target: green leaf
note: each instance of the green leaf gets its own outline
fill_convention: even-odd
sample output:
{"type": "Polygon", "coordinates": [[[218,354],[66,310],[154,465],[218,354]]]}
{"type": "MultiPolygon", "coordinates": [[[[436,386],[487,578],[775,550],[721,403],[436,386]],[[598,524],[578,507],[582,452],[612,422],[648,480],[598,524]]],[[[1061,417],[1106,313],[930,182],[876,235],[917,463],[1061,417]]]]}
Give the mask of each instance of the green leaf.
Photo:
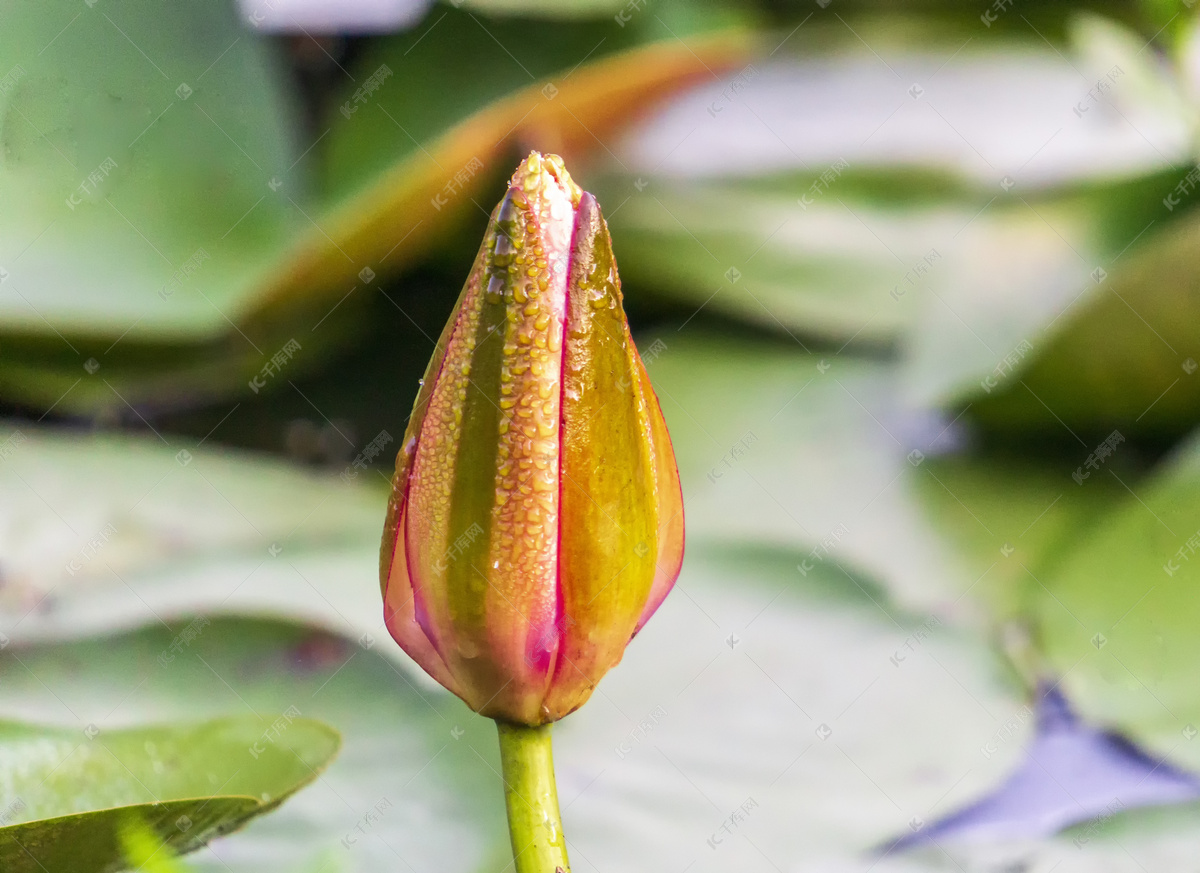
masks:
{"type": "Polygon", "coordinates": [[[120,335],[132,345],[149,338],[196,341],[224,334],[244,304],[268,256],[290,238],[303,219],[289,198],[304,197],[292,167],[291,118],[266,41],[244,32],[232,1],[174,10],[146,0],[112,6],[20,1],[7,11],[0,51],[11,86],[0,100],[0,128],[6,159],[0,174],[0,198],[8,205],[0,219],[0,251],[7,274],[5,294],[0,297],[0,320],[9,332],[107,337],[106,347],[120,335]],[[200,251],[195,275],[175,285],[171,278],[200,251]],[[286,184],[277,192],[267,186],[273,176],[286,184]]]}
{"type": "MultiPolygon", "coordinates": [[[[608,675],[591,703],[556,726],[556,763],[567,834],[581,864],[626,869],[638,856],[659,867],[670,857],[708,859],[746,870],[754,849],[740,840],[715,851],[705,843],[731,812],[752,797],[760,803],[746,832],[771,858],[845,858],[902,831],[913,814],[927,817],[970,799],[1011,766],[1021,750],[1017,734],[988,756],[980,748],[1024,706],[1018,686],[977,636],[895,608],[872,582],[828,566],[802,577],[794,568],[799,554],[782,549],[694,548],[678,589],[631,646],[621,667],[608,675]],[[891,725],[890,741],[880,742],[881,719],[891,725]],[[795,808],[808,810],[797,828],[795,808]]],[[[421,692],[385,656],[386,637],[368,649],[306,628],[221,618],[208,625],[166,665],[157,660],[181,631],[157,626],[113,638],[0,652],[7,706],[25,716],[72,718],[62,700],[82,719],[101,718],[121,699],[121,718],[194,718],[248,707],[269,715],[295,707],[340,729],[346,748],[317,784],[231,840],[217,842],[188,862],[199,871],[274,873],[306,868],[319,855],[339,859],[337,869],[385,869],[400,856],[416,868],[470,872],[505,865],[508,850],[494,726],[443,691],[421,692]]]]}
{"type": "Polygon", "coordinates": [[[799,211],[796,202],[813,180],[790,178],[777,180],[773,191],[762,191],[762,184],[676,182],[668,179],[621,178],[612,180],[601,190],[614,209],[610,225],[624,280],[633,293],[666,295],[697,312],[733,317],[778,332],[846,341],[853,338],[876,342],[892,340],[910,322],[913,294],[894,293],[906,270],[931,252],[926,238],[910,232],[913,216],[869,210],[869,221],[885,234],[905,225],[906,244],[897,256],[895,240],[884,244],[843,205],[835,201],[799,211]]]}
{"type": "MultiPolygon", "coordinates": [[[[1200,232],[1200,218],[1190,215],[1135,245],[1116,265],[1110,265],[1085,297],[1075,304],[1045,341],[1032,341],[1036,351],[1001,389],[976,398],[971,413],[988,428],[1003,434],[1016,431],[1052,433],[1068,440],[1107,434],[1114,426],[1130,436],[1140,434],[1156,438],[1180,436],[1193,425],[1200,402],[1200,382],[1195,377],[1200,341],[1195,326],[1200,315],[1200,275],[1194,268],[1194,248],[1200,232]]],[[[1172,193],[1174,184],[1160,190],[1163,195],[1172,193]]]]}
{"type": "MultiPolygon", "coordinates": [[[[183,445],[158,439],[101,434],[86,436],[22,425],[8,437],[15,455],[0,467],[0,492],[10,525],[2,535],[7,583],[0,593],[0,630],[17,641],[95,634],[150,622],[213,612],[247,612],[300,619],[355,637],[382,631],[382,611],[377,582],[377,558],[388,484],[381,474],[348,466],[341,475],[305,471],[281,461],[183,445]],[[350,578],[364,579],[364,585],[347,585],[350,578]]],[[[397,443],[391,438],[383,451],[394,451],[397,443]]]]}
{"type": "Polygon", "coordinates": [[[331,306],[339,296],[329,290],[353,285],[362,266],[390,275],[423,258],[477,212],[481,191],[494,190],[529,147],[562,154],[570,165],[608,140],[639,112],[694,82],[744,63],[751,48],[746,34],[736,29],[684,42],[649,27],[623,28],[606,19],[598,37],[595,23],[479,19],[474,13],[441,9],[426,30],[379,41],[359,64],[363,80],[376,75],[381,83],[372,93],[350,87],[331,115],[323,174],[325,215],[320,222],[326,233],[311,233],[264,288],[250,320],[271,320],[298,301],[320,300],[331,306]],[[464,54],[475,59],[470,67],[460,64],[464,54]]]}
{"type": "Polygon", "coordinates": [[[172,406],[240,394],[286,342],[298,338],[303,351],[289,362],[289,377],[317,367],[330,349],[352,342],[364,313],[358,305],[376,278],[421,262],[476,209],[470,196],[508,172],[518,143],[582,154],[654,100],[744,61],[749,45],[741,32],[683,43],[675,39],[622,54],[617,50],[671,35],[646,16],[629,29],[605,18],[606,34],[593,40],[595,24],[480,19],[473,12],[439,9],[420,34],[379,41],[319,136],[291,156],[287,117],[263,43],[242,33],[229,6],[165,19],[161,9],[131,8],[114,17],[99,9],[49,15],[29,5],[6,31],[20,75],[0,106],[0,132],[9,147],[10,165],[0,169],[0,196],[21,206],[0,217],[0,275],[11,290],[0,309],[8,351],[0,365],[0,394],[31,407],[90,414],[154,405],[172,406]],[[74,209],[64,201],[88,173],[111,157],[118,166],[74,209]],[[481,78],[461,65],[464,50],[497,70],[481,78]],[[105,76],[91,76],[96,50],[105,54],[105,76]],[[365,84],[386,65],[381,86],[365,84]],[[51,46],[36,59],[31,45],[51,46]]]}
{"type": "MultiPolygon", "coordinates": [[[[356,68],[362,80],[387,67],[377,91],[364,95],[348,83],[328,121],[330,130],[323,174],[325,200],[336,205],[374,185],[374,197],[360,196],[358,208],[387,209],[402,222],[397,226],[377,229],[375,261],[387,252],[421,220],[436,222],[446,207],[459,216],[464,209],[474,211],[468,197],[486,183],[507,177],[521,152],[532,148],[561,153],[572,167],[574,157],[606,144],[621,127],[647,107],[696,82],[704,81],[747,61],[751,46],[746,35],[735,30],[678,40],[651,16],[638,16],[629,27],[606,17],[597,21],[559,21],[513,18],[482,18],[467,9],[438,8],[421,28],[377,41],[356,68]],[[449,185],[449,189],[436,207],[429,201],[449,185]],[[479,157],[487,171],[465,165],[479,157]]],[[[360,226],[381,220],[354,216],[349,207],[341,211],[348,224],[360,226]]]]}
{"type": "Polygon", "coordinates": [[[126,859],[131,867],[150,873],[186,873],[186,869],[176,858],[174,854],[142,820],[134,818],[120,832],[121,845],[126,859]]]}
{"type": "MultiPolygon", "coordinates": [[[[1176,439],[1190,429],[1200,402],[1200,388],[1189,379],[1200,338],[1194,330],[1198,277],[1192,255],[1200,228],[1192,199],[1188,160],[1158,153],[1164,167],[1142,176],[1064,190],[1053,201],[1026,205],[1056,236],[1014,258],[1011,250],[973,259],[983,278],[979,289],[941,288],[948,311],[918,327],[913,377],[924,397],[961,404],[970,401],[972,417],[1001,435],[1025,432],[1050,433],[1067,442],[1085,442],[1118,426],[1124,433],[1176,439]],[[1013,304],[1014,289],[1025,301],[1024,307],[1013,304]]],[[[1083,71],[1097,83],[1072,109],[1081,124],[1101,112],[1111,112],[1138,138],[1151,129],[1157,142],[1182,142],[1189,136],[1191,112],[1177,76],[1147,46],[1145,38],[1106,19],[1088,15],[1075,20],[1071,30],[1083,71]]]]}
{"type": "Polygon", "coordinates": [[[683,484],[689,542],[715,537],[750,544],[815,550],[818,565],[826,556],[845,561],[880,580],[900,604],[918,611],[936,610],[941,618],[975,622],[987,619],[975,597],[963,597],[976,577],[931,523],[919,499],[928,472],[922,468],[922,447],[948,437],[947,422],[906,409],[898,400],[898,374],[885,364],[842,356],[810,354],[792,343],[766,343],[698,335],[694,327],[645,335],[638,340],[672,435],[683,484]],[[651,356],[656,341],[666,346],[651,356]]]}
{"type": "MultiPolygon", "coordinates": [[[[187,861],[195,871],[278,873],[322,868],[313,863],[320,854],[337,861],[329,870],[386,869],[402,856],[417,869],[476,869],[472,859],[506,847],[507,834],[498,782],[487,762],[495,762],[495,728],[442,690],[426,691],[410,672],[396,669],[392,650],[399,650],[386,636],[360,643],[307,627],[260,620],[214,618],[209,624],[180,622],[101,639],[3,650],[0,665],[7,708],[23,717],[98,724],[103,739],[108,720],[209,719],[230,713],[259,713],[269,725],[290,708],[337,727],[344,745],[340,754],[308,789],[231,840],[220,840],[187,861]]],[[[342,584],[379,593],[376,578],[358,573],[346,576],[342,584]]]]}
{"type": "MultiPolygon", "coordinates": [[[[964,561],[974,596],[984,599],[993,623],[1016,622],[1027,624],[1032,603],[1041,593],[1041,581],[1079,538],[1126,500],[1129,492],[1113,476],[1091,477],[1089,482],[1075,482],[1069,465],[1038,459],[964,455],[927,459],[924,463],[925,476],[918,481],[918,495],[931,523],[964,561]]],[[[1135,474],[1123,469],[1126,480],[1136,484],[1135,474]]]]}
{"type": "MultiPolygon", "coordinates": [[[[1200,602],[1194,594],[1200,575],[1200,498],[1200,445],[1193,439],[1160,471],[1128,493],[1117,511],[1079,534],[1055,571],[1042,578],[1044,585],[1034,603],[1037,635],[1050,667],[1057,671],[1069,696],[1094,723],[1113,726],[1160,755],[1189,767],[1200,767],[1200,746],[1194,738],[1200,721],[1200,700],[1195,691],[1195,665],[1200,657],[1200,602]]],[[[1110,462],[1091,476],[1111,479],[1110,462]]]]}
{"type": "Polygon", "coordinates": [[[0,834],[0,862],[5,870],[50,873],[86,873],[124,868],[123,832],[138,820],[146,823],[173,852],[187,852],[242,826],[250,819],[275,808],[299,788],[311,782],[338,751],[338,733],[324,725],[286,712],[273,722],[245,717],[216,721],[192,727],[166,727],[105,730],[89,724],[84,730],[47,728],[12,722],[0,723],[0,776],[9,800],[0,834]]]}
{"type": "MultiPolygon", "coordinates": [[[[1061,461],[969,453],[937,457],[967,439],[954,422],[906,404],[899,388],[904,377],[889,365],[844,356],[809,354],[789,343],[770,344],[702,336],[691,328],[683,332],[667,329],[641,337],[639,342],[670,428],[683,483],[689,542],[714,537],[757,545],[802,548],[810,565],[836,559],[873,576],[905,607],[995,632],[1003,622],[1028,616],[1028,589],[1059,557],[1067,542],[1121,502],[1129,492],[1111,476],[1090,476],[1081,488],[1071,475],[1087,456],[1061,461]]],[[[1124,480],[1136,487],[1137,466],[1117,466],[1124,480]]]]}

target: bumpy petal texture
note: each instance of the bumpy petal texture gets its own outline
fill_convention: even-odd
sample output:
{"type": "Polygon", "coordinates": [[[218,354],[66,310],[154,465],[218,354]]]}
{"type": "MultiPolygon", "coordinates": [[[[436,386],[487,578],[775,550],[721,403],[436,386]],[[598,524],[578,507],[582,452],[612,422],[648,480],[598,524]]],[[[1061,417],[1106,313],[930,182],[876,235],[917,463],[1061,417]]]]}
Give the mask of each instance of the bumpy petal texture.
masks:
{"type": "Polygon", "coordinates": [[[559,158],[533,154],[522,164],[495,212],[467,283],[430,361],[398,458],[380,558],[387,626],[395,639],[428,673],[482,714],[529,725],[554,720],[580,706],[669,590],[683,560],[683,519],[678,477],[666,427],[627,328],[608,233],[595,200],[572,183],[559,158]]]}

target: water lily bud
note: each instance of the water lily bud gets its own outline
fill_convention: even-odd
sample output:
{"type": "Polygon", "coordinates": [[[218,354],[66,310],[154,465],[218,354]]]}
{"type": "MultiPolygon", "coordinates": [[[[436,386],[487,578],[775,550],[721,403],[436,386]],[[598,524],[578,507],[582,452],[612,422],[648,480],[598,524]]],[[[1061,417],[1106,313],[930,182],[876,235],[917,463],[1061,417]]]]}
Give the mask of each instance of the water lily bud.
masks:
{"type": "Polygon", "coordinates": [[[681,565],[684,538],[682,500],[675,459],[661,411],[629,332],[608,231],[595,198],[573,183],[559,157],[533,153],[521,164],[495,211],[469,277],[429,362],[398,457],[380,556],[386,623],[396,641],[432,676],[484,716],[534,726],[560,718],[581,706],[673,586],[681,565]]]}

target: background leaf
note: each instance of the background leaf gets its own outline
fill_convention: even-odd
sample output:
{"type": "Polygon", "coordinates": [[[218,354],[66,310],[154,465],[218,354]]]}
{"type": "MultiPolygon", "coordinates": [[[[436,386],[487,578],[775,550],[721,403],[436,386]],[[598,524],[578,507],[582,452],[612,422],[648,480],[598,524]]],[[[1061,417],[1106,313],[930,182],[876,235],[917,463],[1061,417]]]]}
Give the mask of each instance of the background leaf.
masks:
{"type": "Polygon", "coordinates": [[[124,868],[120,832],[131,821],[144,820],[173,851],[187,852],[271,809],[314,778],[337,752],[338,734],[320,723],[284,714],[275,722],[244,718],[218,721],[192,727],[139,728],[108,731],[89,724],[84,730],[54,729],[10,722],[0,725],[0,777],[11,800],[4,812],[7,825],[0,829],[0,857],[7,871],[100,871],[124,868]]]}
{"type": "MultiPolygon", "coordinates": [[[[1195,551],[1200,542],[1197,491],[1200,486],[1200,454],[1192,440],[1162,470],[1123,499],[1120,509],[1077,537],[1077,542],[1044,583],[1035,602],[1038,637],[1051,667],[1062,674],[1064,686],[1085,714],[1098,723],[1113,726],[1160,755],[1194,769],[1200,764],[1195,737],[1200,718],[1191,665],[1196,663],[1198,607],[1191,588],[1198,574],[1195,551]]],[[[1116,474],[1103,469],[1092,474],[1109,478],[1116,474]]]]}

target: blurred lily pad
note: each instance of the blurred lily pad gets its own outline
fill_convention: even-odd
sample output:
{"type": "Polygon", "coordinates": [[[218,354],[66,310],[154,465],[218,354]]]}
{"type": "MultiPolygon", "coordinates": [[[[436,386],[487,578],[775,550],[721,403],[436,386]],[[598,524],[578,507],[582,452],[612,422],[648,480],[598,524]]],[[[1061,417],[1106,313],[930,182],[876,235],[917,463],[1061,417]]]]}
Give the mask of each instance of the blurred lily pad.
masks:
{"type": "Polygon", "coordinates": [[[632,116],[690,82],[742,62],[750,47],[740,31],[685,43],[672,41],[614,53],[650,39],[649,18],[626,30],[607,18],[610,33],[594,43],[591,27],[572,22],[482,21],[472,12],[438,8],[423,31],[381,41],[331,114],[328,126],[310,141],[292,142],[294,124],[281,80],[262,39],[240,31],[232,3],[184,16],[132,6],[114,17],[99,9],[21,7],[5,31],[19,64],[7,75],[0,116],[7,158],[0,172],[0,193],[16,205],[0,223],[0,278],[11,291],[0,304],[0,318],[9,351],[0,367],[0,394],[32,408],[91,414],[144,406],[175,407],[237,394],[288,345],[300,354],[286,356],[291,375],[313,370],[333,349],[350,343],[362,314],[356,305],[380,275],[393,273],[422,259],[474,209],[469,194],[497,180],[513,151],[533,144],[581,153],[598,147],[632,116]],[[480,58],[492,53],[501,76],[465,76],[459,60],[469,41],[480,58]],[[105,57],[103,77],[92,76],[98,51],[105,57]]]}
{"type": "Polygon", "coordinates": [[[291,238],[302,217],[293,202],[306,188],[286,172],[294,162],[291,128],[295,124],[268,44],[240,28],[233,2],[174,10],[143,0],[114,7],[21,1],[8,10],[0,50],[8,65],[0,108],[0,134],[4,147],[0,194],[7,206],[0,218],[0,254],[6,293],[0,296],[0,316],[6,332],[54,336],[125,338],[132,343],[149,338],[192,342],[226,333],[272,251],[291,238]],[[267,185],[274,180],[288,183],[278,191],[267,185]]]}
{"type": "MultiPolygon", "coordinates": [[[[1087,483],[1073,479],[1075,469],[1065,462],[985,456],[955,455],[925,460],[927,474],[917,484],[920,501],[928,513],[931,524],[952,544],[967,567],[973,594],[987,602],[993,623],[1015,622],[1026,628],[1033,602],[1042,594],[1040,579],[1053,572],[1078,539],[1121,505],[1130,493],[1114,478],[1089,476],[1087,483]]],[[[1137,469],[1120,468],[1127,481],[1137,484],[1137,469]]],[[[1013,640],[1023,646],[1026,640],[1013,640]]]]}
{"type": "Polygon", "coordinates": [[[42,430],[21,425],[7,439],[13,455],[0,468],[4,587],[0,594],[0,631],[16,642],[94,634],[197,614],[248,613],[301,619],[355,638],[384,632],[377,579],[378,544],[388,484],[385,476],[348,465],[342,474],[308,472],[281,461],[204,448],[166,445],[164,439],[42,430]]]}
{"type": "MultiPolygon", "coordinates": [[[[655,866],[696,861],[695,870],[769,869],[748,842],[720,830],[730,815],[753,800],[743,831],[766,856],[814,870],[849,860],[921,817],[951,808],[987,787],[1018,759],[1027,719],[988,754],[980,749],[1025,707],[1019,685],[977,636],[895,608],[875,584],[827,565],[803,577],[795,571],[796,552],[712,546],[693,550],[680,585],[587,706],[556,727],[556,767],[574,866],[585,871],[626,867],[638,856],[655,866]],[[795,808],[811,809],[797,828],[795,808]]],[[[444,691],[419,689],[385,657],[386,638],[368,647],[305,628],[259,621],[215,618],[175,653],[181,625],[151,628],[102,640],[40,645],[0,654],[7,707],[25,717],[94,720],[101,728],[130,719],[193,718],[250,709],[269,718],[291,707],[336,726],[344,737],[345,751],[308,791],[238,835],[188,860],[198,870],[277,872],[329,865],[327,870],[368,871],[399,863],[467,873],[506,863],[507,844],[494,728],[444,691]]]]}
{"type": "MultiPolygon", "coordinates": [[[[1160,438],[1179,436],[1194,427],[1200,407],[1200,385],[1195,376],[1200,358],[1200,335],[1195,328],[1200,312],[1200,274],[1196,272],[1194,253],[1200,229],[1200,218],[1192,214],[1155,234],[1153,228],[1115,264],[1095,270],[1091,287],[1047,337],[1000,389],[974,398],[972,414],[988,428],[1002,434],[1017,431],[1051,433],[1068,440],[1104,435],[1114,427],[1127,434],[1160,438]]],[[[1172,195],[1173,187],[1163,187],[1162,195],[1172,195]]],[[[1171,215],[1164,209],[1159,221],[1171,215]]]]}
{"type": "MultiPolygon", "coordinates": [[[[961,447],[964,436],[954,423],[931,412],[906,405],[898,389],[901,377],[888,364],[845,356],[810,354],[791,342],[770,344],[701,335],[695,327],[640,336],[640,345],[670,428],[680,467],[690,538],[720,537],[750,544],[804,549],[799,565],[809,568],[829,560],[844,561],[879,580],[901,605],[919,612],[934,611],[941,619],[988,625],[992,578],[973,585],[1006,543],[996,528],[960,539],[946,536],[948,514],[956,517],[955,531],[976,523],[955,499],[925,506],[926,491],[939,486],[926,457],[961,447]]],[[[1046,507],[1042,505],[1022,523],[1027,526],[1046,507]]]]}
{"type": "Polygon", "coordinates": [[[750,36],[736,29],[684,42],[674,39],[647,43],[646,27],[625,28],[607,20],[597,40],[596,24],[498,18],[483,21],[468,11],[439,9],[425,31],[380,40],[357,67],[364,84],[347,88],[329,119],[321,177],[326,208],[320,232],[311,232],[283,262],[247,317],[252,321],[273,318],[279,309],[316,297],[331,304],[353,287],[362,268],[388,275],[422,256],[468,216],[492,206],[473,202],[474,194],[500,180],[528,148],[563,153],[570,164],[589,151],[608,148],[606,141],[636,116],[687,85],[743,62],[751,50],[750,36]],[[494,75],[478,76],[480,65],[490,66],[494,75]],[[460,64],[464,54],[475,58],[471,66],[460,64]]]}
{"type": "MultiPolygon", "coordinates": [[[[1200,450],[1194,438],[1161,470],[1127,494],[1120,509],[1077,535],[1072,548],[1053,571],[1042,577],[1035,601],[1037,638],[1051,668],[1058,673],[1068,694],[1094,723],[1113,726],[1161,756],[1194,769],[1200,766],[1200,746],[1195,738],[1200,720],[1200,700],[1194,690],[1195,666],[1200,655],[1200,604],[1193,591],[1200,574],[1200,450]]],[[[1114,478],[1111,460],[1090,473],[1093,477],[1114,478]]]]}
{"type": "Polygon", "coordinates": [[[909,827],[963,804],[1014,766],[1030,727],[1021,685],[974,631],[953,628],[935,617],[898,608],[879,585],[831,560],[802,574],[803,550],[715,544],[691,546],[680,583],[587,707],[563,723],[559,770],[567,821],[591,869],[628,868],[641,859],[655,869],[695,863],[694,870],[841,870],[863,865],[862,855],[909,827]]]}
{"type": "MultiPolygon", "coordinates": [[[[945,27],[938,16],[866,15],[849,25],[842,14],[814,12],[812,20],[779,33],[768,57],[725,79],[699,84],[629,133],[616,154],[632,176],[695,179],[749,178],[803,172],[815,179],[842,161],[854,170],[933,171],[998,196],[1008,190],[1019,194],[1156,173],[1187,161],[1190,147],[1189,122],[1178,101],[1165,96],[1175,85],[1154,59],[1150,41],[1110,28],[1079,28],[1073,45],[1056,47],[1030,23],[1031,8],[1009,16],[1018,34],[983,26],[974,11],[966,27],[945,27]],[[1113,72],[1114,63],[1124,70],[1095,91],[1097,82],[1113,72]]],[[[820,193],[836,197],[841,183],[836,179],[820,193]]]]}
{"type": "MultiPolygon", "coordinates": [[[[610,222],[625,281],[637,293],[667,294],[699,312],[732,318],[819,345],[918,345],[928,333],[937,360],[920,362],[924,381],[961,380],[977,358],[990,370],[1017,326],[1045,323],[1047,309],[1068,302],[1085,271],[1071,270],[1078,255],[1045,225],[1047,210],[1065,224],[1063,231],[1074,239],[1091,231],[1082,209],[1068,213],[1058,204],[996,203],[994,193],[970,189],[946,174],[848,170],[825,172],[836,180],[836,189],[808,173],[699,183],[660,177],[612,180],[606,192],[614,214],[610,222]],[[980,337],[999,334],[1004,338],[988,346],[980,337]]],[[[916,396],[923,402],[937,393],[927,388],[916,396]]]]}
{"type": "Polygon", "coordinates": [[[701,83],[629,133],[614,156],[621,170],[610,182],[608,208],[626,283],[639,292],[668,294],[696,309],[840,346],[851,340],[901,344],[912,349],[915,395],[923,403],[957,400],[1024,341],[1033,340],[1082,294],[1098,266],[1107,268],[1161,211],[1159,200],[1187,157],[1189,117],[1173,77],[1135,33],[1093,16],[1072,27],[1072,47],[1064,51],[1046,42],[1023,14],[1015,17],[1032,38],[1028,43],[933,28],[888,27],[884,19],[827,25],[818,18],[788,34],[771,55],[718,83],[701,83]]]}
{"type": "Polygon", "coordinates": [[[0,723],[0,780],[9,799],[0,829],[0,861],[5,869],[20,873],[93,873],[124,868],[121,832],[137,821],[152,829],[173,852],[193,851],[216,837],[241,827],[250,819],[277,807],[298,789],[312,781],[336,754],[340,742],[336,731],[289,711],[272,723],[242,716],[189,727],[136,728],[108,731],[91,724],[81,729],[57,729],[12,722],[0,723]]]}
{"type": "MultiPolygon", "coordinates": [[[[102,639],[5,651],[0,659],[8,706],[25,717],[94,722],[104,737],[109,725],[148,720],[212,718],[233,713],[264,719],[268,726],[291,711],[335,725],[343,739],[343,751],[306,791],[235,838],[220,840],[187,861],[192,870],[275,872],[320,869],[324,857],[327,871],[384,869],[404,859],[416,868],[475,869],[492,844],[507,848],[502,799],[492,771],[472,747],[493,761],[494,728],[440,689],[429,694],[413,685],[410,676],[390,662],[391,640],[361,644],[306,627],[274,622],[215,617],[211,622],[181,622],[102,639]]],[[[248,742],[263,739],[261,728],[248,742]]]]}

